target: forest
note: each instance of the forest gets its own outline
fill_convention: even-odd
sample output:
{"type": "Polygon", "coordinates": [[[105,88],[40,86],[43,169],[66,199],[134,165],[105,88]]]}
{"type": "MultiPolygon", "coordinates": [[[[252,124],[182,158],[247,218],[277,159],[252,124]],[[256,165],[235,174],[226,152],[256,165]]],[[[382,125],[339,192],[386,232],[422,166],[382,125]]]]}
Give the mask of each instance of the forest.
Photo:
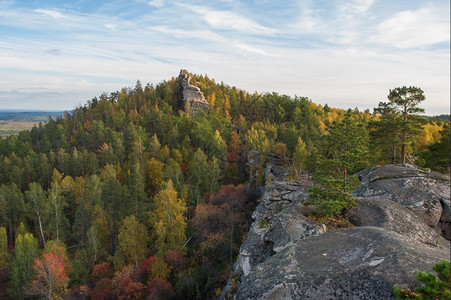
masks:
{"type": "Polygon", "coordinates": [[[338,218],[354,202],[350,195],[356,179],[353,174],[370,166],[393,163],[410,163],[444,173],[450,174],[450,118],[422,118],[421,102],[427,100],[422,90],[416,87],[400,87],[389,90],[387,99],[375,99],[374,111],[344,110],[316,104],[306,97],[291,97],[274,93],[252,93],[217,82],[205,75],[192,74],[192,83],[199,86],[210,106],[209,111],[195,114],[181,104],[180,82],[177,78],[143,86],[139,80],[134,87],[95,97],[82,106],[20,132],[0,139],[0,299],[214,299],[220,294],[251,223],[251,215],[259,200],[261,188],[265,183],[262,169],[250,170],[246,165],[248,150],[257,150],[266,155],[272,153],[279,156],[291,169],[290,178],[295,179],[308,172],[315,182],[310,198],[324,218],[338,218]],[[258,174],[252,180],[249,174],[253,172],[258,174]]]}

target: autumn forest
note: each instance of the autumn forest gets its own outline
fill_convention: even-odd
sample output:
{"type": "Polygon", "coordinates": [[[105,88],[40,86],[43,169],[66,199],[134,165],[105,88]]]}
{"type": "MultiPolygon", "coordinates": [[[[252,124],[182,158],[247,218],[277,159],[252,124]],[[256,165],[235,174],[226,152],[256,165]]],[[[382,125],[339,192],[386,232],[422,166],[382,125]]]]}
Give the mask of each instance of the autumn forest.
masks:
{"type": "Polygon", "coordinates": [[[180,79],[174,78],[154,85],[137,82],[135,86],[93,98],[84,105],[21,132],[0,139],[0,299],[214,299],[221,293],[251,223],[251,216],[261,196],[261,187],[266,184],[262,168],[252,169],[246,165],[248,152],[255,149],[265,155],[277,155],[290,169],[291,180],[306,175],[315,182],[309,201],[317,206],[323,218],[339,218],[353,203],[350,196],[356,179],[353,174],[370,166],[393,163],[409,163],[448,174],[450,170],[449,144],[450,138],[450,121],[422,116],[421,102],[429,100],[419,87],[389,87],[387,99],[374,99],[374,111],[345,110],[319,105],[304,97],[291,97],[274,93],[252,93],[217,82],[205,75],[192,74],[191,84],[199,87],[209,105],[209,110],[193,113],[189,106],[183,105],[180,79]],[[326,202],[337,188],[343,193],[334,202],[326,202]]]}

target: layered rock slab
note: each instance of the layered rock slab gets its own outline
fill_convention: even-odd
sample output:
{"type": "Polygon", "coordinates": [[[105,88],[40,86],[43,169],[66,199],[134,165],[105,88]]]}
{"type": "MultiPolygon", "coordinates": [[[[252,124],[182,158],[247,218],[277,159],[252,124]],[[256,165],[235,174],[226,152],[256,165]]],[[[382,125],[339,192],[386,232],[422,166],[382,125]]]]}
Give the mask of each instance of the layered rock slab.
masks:
{"type": "Polygon", "coordinates": [[[395,283],[404,288],[415,288],[418,284],[414,277],[419,270],[430,271],[432,265],[450,255],[449,249],[436,247],[416,241],[397,233],[374,227],[359,227],[326,233],[319,236],[313,236],[286,248],[277,254],[268,258],[246,276],[242,277],[242,281],[237,290],[229,295],[232,299],[361,299],[392,299],[392,288],[395,283]]]}
{"type": "Polygon", "coordinates": [[[429,226],[437,229],[443,231],[443,235],[449,240],[451,237],[450,212],[450,203],[451,199],[450,190],[450,182],[448,177],[442,174],[435,172],[428,172],[411,165],[385,165],[368,168],[358,174],[361,184],[352,195],[359,197],[374,197],[388,199],[408,208],[415,213],[429,226]]]}
{"type": "Polygon", "coordinates": [[[354,207],[347,213],[347,217],[352,224],[356,226],[372,226],[399,233],[406,237],[409,237],[420,242],[436,246],[445,247],[449,247],[449,242],[446,240],[434,229],[425,225],[423,220],[416,214],[409,209],[393,201],[381,198],[358,198],[358,206],[354,207]]]}

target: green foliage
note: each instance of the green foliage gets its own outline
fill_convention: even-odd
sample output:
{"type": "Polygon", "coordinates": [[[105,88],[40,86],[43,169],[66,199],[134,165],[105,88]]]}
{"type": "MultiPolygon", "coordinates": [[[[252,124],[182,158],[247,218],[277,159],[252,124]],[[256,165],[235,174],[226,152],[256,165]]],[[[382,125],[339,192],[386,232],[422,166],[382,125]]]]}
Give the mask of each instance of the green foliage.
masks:
{"type": "Polygon", "coordinates": [[[38,243],[31,233],[25,233],[25,235],[19,234],[15,242],[15,247],[10,266],[11,276],[11,289],[7,291],[11,297],[15,299],[24,299],[24,288],[27,287],[34,275],[33,266],[35,262],[35,259],[38,255],[38,243]]]}
{"type": "Polygon", "coordinates": [[[307,203],[316,205],[318,209],[317,212],[319,216],[326,216],[330,218],[339,216],[345,211],[356,205],[356,201],[352,196],[352,191],[358,186],[358,179],[350,175],[366,167],[368,151],[367,133],[364,128],[355,122],[352,117],[351,110],[348,110],[344,119],[340,122],[334,122],[329,129],[329,134],[325,138],[322,149],[324,153],[317,161],[317,169],[314,177],[315,185],[310,191],[309,198],[307,203]]]}
{"type": "Polygon", "coordinates": [[[416,288],[416,293],[409,290],[405,290],[401,289],[396,285],[394,285],[393,290],[396,299],[432,299],[445,300],[451,298],[451,265],[449,260],[444,260],[434,265],[432,269],[436,272],[436,274],[430,273],[426,273],[420,270],[417,274],[417,279],[425,285],[416,288]]]}
{"type": "Polygon", "coordinates": [[[118,247],[116,252],[116,256],[115,265],[116,269],[121,269],[122,265],[134,264],[137,266],[145,259],[147,248],[148,233],[144,225],[139,222],[134,215],[132,215],[125,218],[119,230],[118,241],[118,247]]]}
{"type": "Polygon", "coordinates": [[[174,190],[172,181],[169,180],[164,189],[160,191],[155,200],[154,208],[150,214],[150,222],[155,233],[156,238],[155,241],[155,246],[161,253],[165,253],[170,250],[184,251],[183,246],[186,241],[186,236],[185,232],[186,226],[186,217],[183,215],[186,210],[186,205],[184,199],[178,198],[177,192],[174,190]]]}
{"type": "MultiPolygon", "coordinates": [[[[26,235],[25,223],[38,239],[41,247],[61,250],[66,247],[47,240],[68,241],[77,248],[76,262],[66,265],[72,280],[71,285],[86,283],[86,274],[79,261],[89,269],[106,261],[115,262],[118,270],[126,263],[137,264],[133,250],[157,255],[153,278],[144,278],[132,267],[113,277],[114,269],[109,263],[108,272],[93,281],[91,298],[124,297],[144,297],[142,291],[148,291],[148,298],[172,294],[174,285],[178,298],[211,299],[218,295],[213,291],[221,288],[249,225],[249,216],[256,204],[255,191],[226,185],[246,182],[246,151],[258,149],[263,153],[260,164],[249,170],[258,185],[266,185],[264,167],[266,154],[276,152],[286,163],[292,159],[292,178],[302,178],[299,173],[306,170],[316,175],[312,198],[324,215],[337,216],[355,203],[350,195],[355,180],[351,175],[368,165],[367,124],[380,117],[380,123],[371,123],[373,157],[378,162],[387,158],[379,156],[379,152],[389,153],[392,145],[398,150],[401,146],[401,132],[406,133],[406,151],[416,151],[415,140],[425,153],[422,157],[427,167],[446,171],[446,157],[449,161],[446,128],[438,145],[427,147],[429,133],[422,139],[413,139],[414,116],[419,111],[405,105],[404,100],[416,103],[411,97],[417,95],[415,90],[396,89],[390,96],[386,112],[376,115],[321,106],[304,97],[291,97],[274,93],[250,93],[200,75],[193,75],[193,84],[200,87],[210,105],[210,111],[194,114],[183,112],[179,91],[180,83],[174,78],[156,85],[136,83],[136,87],[126,88],[91,99],[86,104],[36,125],[30,130],[0,139],[0,227],[4,227],[11,247],[13,238],[26,235]],[[136,229],[143,228],[148,231],[150,243],[132,247],[136,229]],[[170,263],[164,253],[176,249],[189,263],[181,265],[170,263]],[[408,123],[397,122],[405,109],[408,123]]],[[[13,254],[9,270],[17,269],[17,255],[13,254]]],[[[434,127],[434,141],[438,141],[438,126],[434,127]]],[[[21,292],[16,283],[16,293],[21,292]]]]}
{"type": "Polygon", "coordinates": [[[8,252],[8,244],[6,231],[5,227],[0,227],[0,271],[3,271],[9,268],[9,258],[10,256],[8,252]]]}
{"type": "Polygon", "coordinates": [[[421,157],[425,160],[425,165],[430,168],[444,173],[450,173],[451,163],[450,151],[451,147],[451,143],[450,122],[444,124],[444,127],[442,131],[440,131],[440,140],[428,146],[427,150],[421,153],[421,157]]]}
{"type": "Polygon", "coordinates": [[[432,274],[433,273],[418,272],[417,279],[425,285],[417,288],[416,290],[423,298],[438,299],[451,299],[451,266],[450,261],[444,260],[438,263],[431,268],[436,272],[436,275],[432,274]]]}
{"type": "Polygon", "coordinates": [[[381,114],[381,121],[373,123],[376,128],[374,135],[379,140],[382,145],[390,145],[392,150],[392,155],[391,162],[395,164],[395,149],[397,145],[401,146],[401,163],[405,164],[406,151],[407,147],[411,142],[415,136],[421,133],[422,129],[420,125],[426,123],[426,120],[417,114],[424,113],[424,109],[418,107],[419,103],[425,100],[424,92],[420,88],[412,86],[408,87],[398,87],[390,91],[388,97],[389,102],[380,102],[378,108],[375,108],[374,112],[381,114]]]}
{"type": "Polygon", "coordinates": [[[343,186],[343,179],[335,179],[330,177],[328,178],[322,178],[321,183],[316,185],[310,189],[309,200],[305,203],[316,205],[317,209],[316,211],[317,215],[331,218],[341,216],[344,212],[357,205],[357,200],[352,196],[352,192],[358,185],[358,179],[355,177],[351,177],[346,186],[343,186]]]}
{"type": "Polygon", "coordinates": [[[74,260],[71,262],[72,268],[72,272],[70,272],[69,277],[70,279],[69,286],[79,286],[83,285],[88,282],[90,273],[88,268],[86,268],[82,261],[78,260],[74,260]]]}

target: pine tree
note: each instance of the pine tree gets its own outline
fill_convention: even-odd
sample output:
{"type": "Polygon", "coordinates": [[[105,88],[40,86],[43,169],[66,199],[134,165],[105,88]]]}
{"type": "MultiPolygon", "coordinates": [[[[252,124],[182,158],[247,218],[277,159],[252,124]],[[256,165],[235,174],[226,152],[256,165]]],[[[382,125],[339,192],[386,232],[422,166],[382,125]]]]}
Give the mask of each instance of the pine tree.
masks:
{"type": "Polygon", "coordinates": [[[6,230],[4,226],[0,227],[0,271],[4,271],[8,269],[9,263],[9,258],[10,256],[8,252],[8,244],[6,230]]]}
{"type": "Polygon", "coordinates": [[[356,179],[350,175],[367,166],[367,135],[365,129],[357,124],[352,117],[351,110],[348,110],[343,120],[340,123],[334,122],[329,129],[329,133],[325,138],[323,148],[324,154],[318,161],[318,166],[314,177],[315,185],[310,192],[308,203],[317,205],[319,214],[329,217],[340,216],[343,212],[356,204],[356,200],[352,196],[351,192],[356,188],[356,179]]]}
{"type": "Polygon", "coordinates": [[[381,123],[379,124],[380,138],[384,139],[388,135],[388,142],[392,144],[392,164],[394,161],[394,146],[398,143],[401,147],[401,164],[405,164],[406,154],[406,149],[414,137],[420,133],[422,129],[420,125],[426,121],[417,114],[424,113],[424,109],[418,107],[419,103],[425,100],[424,92],[420,88],[412,86],[408,87],[402,86],[389,91],[388,102],[381,102],[375,112],[380,113],[381,115],[381,123]],[[385,131],[385,137],[383,134],[385,131]]]}

